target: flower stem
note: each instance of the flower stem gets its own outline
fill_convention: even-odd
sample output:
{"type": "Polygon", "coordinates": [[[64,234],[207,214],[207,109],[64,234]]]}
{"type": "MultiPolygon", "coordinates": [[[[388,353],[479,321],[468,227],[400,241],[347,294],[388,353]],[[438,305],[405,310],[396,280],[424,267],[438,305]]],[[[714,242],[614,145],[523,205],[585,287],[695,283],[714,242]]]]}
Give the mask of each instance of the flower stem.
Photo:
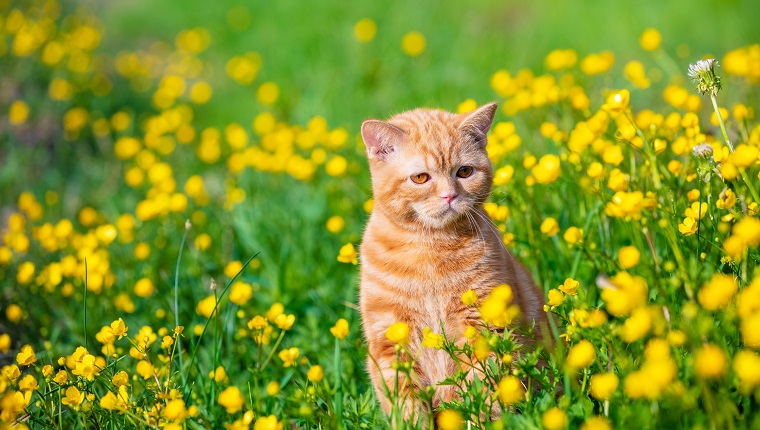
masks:
{"type": "Polygon", "coordinates": [[[334,396],[335,412],[337,421],[336,424],[338,429],[344,429],[343,420],[343,403],[342,380],[342,371],[339,339],[335,337],[334,360],[335,367],[334,370],[336,374],[335,379],[335,392],[334,396]]]}
{"type": "Polygon", "coordinates": [[[731,152],[734,152],[734,148],[728,136],[728,134],[717,103],[717,99],[715,94],[711,93],[710,97],[713,105],[714,110],[716,114],[723,136],[727,143],[729,147],[731,152]]]}
{"type": "MultiPolygon", "coordinates": [[[[729,148],[732,153],[735,151],[734,147],[730,140],[726,129],[725,124],[720,112],[717,102],[716,94],[711,92],[710,96],[713,106],[715,112],[724,138],[729,147],[729,148]]],[[[752,197],[755,202],[760,203],[760,198],[752,183],[749,179],[744,169],[740,169],[740,174],[743,180],[747,186],[752,197]]]]}
{"type": "MultiPolygon", "coordinates": [[[[189,232],[189,228],[186,228],[179,248],[175,272],[174,287],[174,308],[175,330],[179,325],[179,300],[178,296],[179,294],[178,290],[180,266],[183,249],[189,232]]],[[[184,370],[183,353],[181,343],[181,337],[177,335],[176,343],[179,361],[179,368],[184,370]]],[[[183,386],[187,384],[185,372],[180,372],[182,376],[183,386]]],[[[189,225],[189,223],[185,225],[189,225]]]]}
{"type": "Polygon", "coordinates": [[[272,349],[268,355],[265,361],[261,365],[258,370],[261,371],[265,368],[272,358],[277,349],[285,335],[285,330],[282,330],[279,336],[272,349]]]}

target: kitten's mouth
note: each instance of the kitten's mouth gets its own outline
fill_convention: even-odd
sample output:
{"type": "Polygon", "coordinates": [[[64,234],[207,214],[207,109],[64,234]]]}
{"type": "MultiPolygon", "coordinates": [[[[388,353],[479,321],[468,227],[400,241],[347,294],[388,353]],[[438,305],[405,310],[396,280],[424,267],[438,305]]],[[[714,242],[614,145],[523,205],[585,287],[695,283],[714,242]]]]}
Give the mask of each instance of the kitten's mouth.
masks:
{"type": "Polygon", "coordinates": [[[460,217],[462,212],[452,205],[447,204],[438,212],[431,217],[441,224],[446,224],[460,217]]]}

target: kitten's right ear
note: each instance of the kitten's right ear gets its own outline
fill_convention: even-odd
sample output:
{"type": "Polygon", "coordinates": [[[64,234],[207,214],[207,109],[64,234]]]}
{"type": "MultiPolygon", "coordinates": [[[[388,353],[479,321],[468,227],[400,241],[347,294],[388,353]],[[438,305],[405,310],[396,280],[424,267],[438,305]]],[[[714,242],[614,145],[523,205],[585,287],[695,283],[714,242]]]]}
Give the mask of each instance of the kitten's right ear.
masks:
{"type": "Polygon", "coordinates": [[[371,119],[363,122],[361,128],[361,132],[362,138],[366,146],[368,159],[377,159],[384,160],[390,153],[394,152],[396,146],[402,142],[406,138],[406,133],[401,129],[386,122],[378,120],[371,119]]]}

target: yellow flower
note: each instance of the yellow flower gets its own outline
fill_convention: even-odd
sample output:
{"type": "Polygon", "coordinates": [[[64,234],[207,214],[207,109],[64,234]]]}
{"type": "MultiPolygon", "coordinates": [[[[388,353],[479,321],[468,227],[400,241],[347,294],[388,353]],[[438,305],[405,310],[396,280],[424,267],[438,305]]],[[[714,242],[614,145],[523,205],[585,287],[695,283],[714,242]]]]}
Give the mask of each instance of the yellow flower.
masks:
{"type": "Polygon", "coordinates": [[[696,233],[698,228],[698,224],[695,219],[690,217],[686,217],[681,224],[678,225],[679,232],[687,236],[692,235],[696,233]]]}
{"type": "Polygon", "coordinates": [[[722,349],[717,346],[710,344],[706,345],[696,352],[695,365],[697,375],[706,379],[712,379],[722,376],[726,369],[726,356],[722,349]]]}
{"type": "Polygon", "coordinates": [[[213,92],[213,90],[210,84],[204,81],[198,81],[191,86],[190,93],[190,100],[194,103],[200,105],[207,103],[211,99],[213,92]]]}
{"type": "Polygon", "coordinates": [[[619,379],[616,374],[610,372],[610,373],[593,374],[590,380],[590,393],[596,400],[607,400],[613,395],[619,384],[619,379]]]}
{"type": "Polygon", "coordinates": [[[598,54],[592,53],[583,58],[580,65],[582,72],[587,75],[591,76],[607,72],[612,66],[615,60],[615,56],[609,51],[604,51],[598,54]]]}
{"type": "Polygon", "coordinates": [[[735,150],[729,157],[730,162],[738,167],[747,168],[758,162],[758,155],[760,155],[760,149],[755,146],[747,144],[739,144],[735,149],[735,150]]]}
{"type": "Polygon", "coordinates": [[[344,339],[349,333],[349,325],[347,319],[340,318],[333,327],[329,328],[332,335],[338,339],[344,339]]]}
{"type": "Polygon", "coordinates": [[[229,300],[233,303],[238,305],[242,305],[246,303],[252,297],[253,293],[253,287],[249,284],[245,282],[241,281],[237,281],[230,286],[229,296],[229,300]]]}
{"type": "Polygon", "coordinates": [[[128,384],[129,380],[129,375],[124,371],[120,371],[114,375],[111,381],[113,385],[117,387],[124,386],[128,384]]]}
{"type": "Polygon", "coordinates": [[[716,207],[720,209],[730,209],[736,204],[737,200],[736,196],[733,191],[729,188],[725,188],[720,194],[716,202],[716,207]]]}
{"type": "Polygon", "coordinates": [[[134,290],[135,295],[142,298],[146,298],[151,296],[155,290],[154,284],[150,279],[146,278],[141,278],[135,283],[134,290]]]}
{"type": "Polygon", "coordinates": [[[583,339],[571,347],[567,355],[566,362],[566,366],[571,369],[582,369],[591,365],[596,357],[596,352],[594,346],[590,341],[583,339]]]}
{"type": "Polygon", "coordinates": [[[423,337],[422,346],[424,347],[440,349],[443,345],[444,340],[442,335],[432,332],[429,326],[423,329],[423,337]]]}
{"type": "Polygon", "coordinates": [[[630,61],[625,65],[623,73],[625,78],[639,88],[644,89],[649,87],[651,83],[649,79],[646,77],[646,73],[644,67],[642,63],[638,61],[630,61]]]}
{"type": "Polygon", "coordinates": [[[740,327],[743,343],[748,347],[755,349],[760,348],[760,311],[742,319],[740,327]]]}
{"type": "Polygon", "coordinates": [[[65,392],[65,396],[61,400],[62,404],[69,406],[77,406],[81,404],[84,400],[85,394],[80,392],[75,386],[69,386],[65,392]]]}
{"type": "Polygon", "coordinates": [[[357,257],[358,255],[352,243],[347,243],[340,248],[339,254],[337,258],[338,261],[344,263],[348,263],[356,265],[358,262],[357,257]]]}
{"type": "Polygon", "coordinates": [[[359,42],[364,43],[371,41],[375,36],[377,31],[377,27],[374,21],[367,18],[365,18],[360,20],[355,24],[354,29],[354,36],[359,42]]]}
{"type": "Polygon", "coordinates": [[[261,103],[266,105],[270,105],[276,102],[280,94],[280,90],[278,86],[273,82],[265,82],[258,88],[257,93],[257,98],[261,103]]]}
{"type": "Polygon", "coordinates": [[[660,32],[653,28],[647,28],[642,34],[640,38],[640,44],[642,48],[646,51],[654,51],[660,46],[662,38],[660,32]]]}
{"type": "Polygon", "coordinates": [[[475,337],[478,333],[476,328],[470,325],[469,325],[465,328],[464,332],[464,336],[468,339],[471,339],[475,337]]]}
{"type": "Polygon", "coordinates": [[[467,306],[472,306],[476,304],[478,299],[477,293],[473,290],[471,289],[462,294],[461,299],[463,304],[467,306]]]}
{"type": "Polygon", "coordinates": [[[604,107],[613,117],[621,114],[628,108],[628,104],[630,100],[630,95],[629,91],[624,89],[617,92],[613,92],[607,99],[604,107]]]}
{"type": "Polygon", "coordinates": [[[29,366],[38,360],[33,349],[30,345],[24,345],[16,356],[16,360],[19,365],[25,366],[29,366]]]}
{"type": "Polygon", "coordinates": [[[218,399],[218,403],[225,408],[228,414],[232,414],[236,413],[242,409],[244,404],[244,399],[239,389],[235,385],[227,388],[219,394],[218,399]]]}
{"type": "Polygon", "coordinates": [[[154,366],[149,362],[145,360],[142,360],[137,363],[136,367],[136,371],[142,378],[146,380],[154,376],[154,366]]]}
{"type": "Polygon", "coordinates": [[[293,325],[295,321],[295,316],[292,314],[289,315],[281,314],[276,317],[274,322],[280,329],[285,330],[289,330],[293,325]]]}
{"type": "Polygon", "coordinates": [[[10,304],[6,309],[6,316],[9,321],[16,323],[20,321],[23,316],[23,312],[19,305],[14,304],[10,304]]]}
{"type": "Polygon", "coordinates": [[[760,220],[754,217],[746,216],[736,223],[732,229],[732,234],[740,239],[749,246],[753,247],[760,245],[760,220]]]}
{"type": "Polygon", "coordinates": [[[560,229],[557,220],[551,217],[547,217],[542,223],[540,227],[540,231],[547,236],[553,236],[558,233],[560,229]]]}
{"type": "Polygon", "coordinates": [[[165,407],[161,413],[162,417],[168,420],[172,421],[176,421],[180,422],[184,420],[187,415],[186,407],[183,400],[181,398],[168,401],[165,407]]]}
{"type": "Polygon", "coordinates": [[[644,307],[640,307],[633,310],[630,317],[626,320],[621,329],[620,335],[623,340],[629,343],[635,342],[645,336],[650,330],[652,326],[652,314],[648,308],[644,307]]]}
{"type": "Polygon", "coordinates": [[[563,293],[557,289],[551,289],[548,293],[548,299],[547,304],[550,306],[559,306],[563,303],[565,298],[563,293]]]}
{"type": "Polygon", "coordinates": [[[567,425],[567,416],[565,412],[561,409],[557,407],[553,407],[546,411],[542,416],[541,422],[546,430],[560,430],[564,429],[567,425]]]}
{"type": "Polygon", "coordinates": [[[438,413],[436,420],[437,427],[441,430],[458,430],[463,428],[464,424],[464,420],[459,412],[455,410],[450,409],[446,409],[438,413]]]}
{"type": "Polygon", "coordinates": [[[424,52],[426,45],[426,39],[421,33],[416,31],[413,31],[406,34],[403,38],[401,44],[402,50],[405,54],[409,56],[414,57],[418,56],[424,52]]]}
{"type": "Polygon", "coordinates": [[[760,383],[760,357],[755,352],[747,350],[741,350],[734,356],[733,369],[739,380],[740,385],[744,391],[750,391],[760,383]]]}
{"type": "Polygon", "coordinates": [[[118,138],[114,144],[114,153],[119,159],[123,160],[127,160],[135,156],[142,149],[142,145],[138,139],[131,137],[125,136],[118,138]]]}
{"type": "Polygon", "coordinates": [[[559,290],[568,295],[576,295],[578,286],[579,286],[579,282],[571,278],[567,278],[562,285],[558,286],[559,290]]]}
{"type": "Polygon", "coordinates": [[[127,404],[128,394],[126,389],[126,385],[119,388],[119,394],[117,395],[110,391],[106,393],[106,395],[101,398],[99,403],[102,408],[110,410],[118,410],[122,411],[127,409],[127,404]]]}
{"type": "Polygon", "coordinates": [[[708,282],[701,287],[698,293],[698,300],[700,304],[704,308],[711,311],[724,308],[729,304],[737,291],[739,286],[737,281],[732,275],[720,274],[715,274],[708,282]]]}
{"type": "Polygon", "coordinates": [[[110,325],[110,330],[113,336],[118,336],[118,340],[127,335],[128,328],[125,324],[122,318],[117,319],[119,320],[113,321],[110,325]]]}
{"type": "Polygon", "coordinates": [[[325,170],[328,175],[335,177],[343,175],[346,171],[348,164],[347,160],[343,157],[339,155],[336,155],[329,160],[325,165],[325,170]]]}
{"type": "Polygon", "coordinates": [[[285,349],[281,350],[278,354],[279,358],[283,361],[283,367],[289,367],[297,365],[295,362],[299,355],[299,350],[296,346],[289,349],[285,349]]]}
{"type": "Polygon", "coordinates": [[[698,220],[703,218],[707,211],[709,206],[706,202],[698,203],[700,202],[693,202],[691,206],[685,210],[685,216],[698,220]]]}
{"type": "Polygon", "coordinates": [[[222,366],[218,366],[218,367],[210,372],[209,373],[209,377],[217,382],[222,382],[226,380],[227,378],[227,374],[225,368],[222,366]]]}
{"type": "Polygon", "coordinates": [[[498,169],[494,172],[494,179],[493,181],[495,186],[507,185],[512,178],[514,174],[514,167],[510,165],[506,165],[498,169]]]}
{"type": "Polygon", "coordinates": [[[331,233],[336,234],[343,230],[345,223],[344,219],[340,216],[335,215],[331,217],[327,220],[326,225],[327,230],[331,233]]]}
{"type": "Polygon", "coordinates": [[[406,345],[409,341],[409,326],[404,322],[396,322],[391,324],[385,333],[385,337],[393,343],[397,344],[406,345]]]}
{"type": "Polygon", "coordinates": [[[210,318],[215,307],[217,302],[215,295],[210,295],[199,302],[196,308],[196,313],[206,318],[210,318]]]}
{"type": "Polygon", "coordinates": [[[275,321],[276,319],[279,315],[284,313],[284,306],[282,303],[276,302],[271,305],[269,310],[265,313],[266,319],[270,321],[275,321]]]}
{"type": "Polygon", "coordinates": [[[280,391],[280,385],[277,381],[272,381],[267,385],[266,390],[267,394],[270,396],[276,396],[280,391]]]}
{"type": "Polygon", "coordinates": [[[560,158],[552,154],[546,154],[539,159],[538,163],[531,169],[531,173],[539,184],[547,184],[555,181],[561,174],[561,169],[560,158]]]}
{"type": "Polygon", "coordinates": [[[236,260],[228,263],[225,267],[223,271],[226,277],[233,278],[243,269],[243,265],[241,261],[236,260]]]}
{"type": "Polygon", "coordinates": [[[322,366],[318,365],[315,365],[310,367],[307,373],[307,377],[311,382],[315,382],[315,383],[319,382],[323,379],[324,373],[322,366]]]}
{"type": "Polygon", "coordinates": [[[512,319],[517,316],[519,309],[515,305],[509,306],[513,298],[512,288],[506,284],[502,284],[493,288],[491,292],[482,302],[479,309],[480,316],[485,322],[493,324],[500,327],[504,327],[511,322],[512,319]]]}
{"type": "Polygon", "coordinates": [[[27,119],[29,115],[29,107],[24,101],[20,100],[16,100],[11,103],[8,115],[8,120],[11,125],[19,125],[24,123],[27,119]]]}
{"type": "Polygon", "coordinates": [[[266,417],[262,417],[258,418],[254,424],[254,430],[283,430],[283,424],[278,421],[275,415],[270,415],[266,417]]]}
{"type": "MultiPolygon", "coordinates": [[[[639,202],[631,197],[643,196],[640,192],[628,193],[623,193],[623,191],[627,190],[629,185],[630,177],[617,168],[616,168],[611,171],[607,184],[607,187],[617,192],[613,197],[613,202],[618,205],[624,204],[624,202],[629,201],[628,205],[631,206],[639,202]]],[[[618,217],[625,216],[623,215],[618,217]]]]}
{"type": "Polygon", "coordinates": [[[647,299],[647,287],[643,278],[639,277],[634,277],[626,272],[622,272],[609,279],[610,286],[605,286],[601,293],[601,297],[605,301],[607,310],[610,314],[617,317],[626,316],[634,309],[645,304],[647,299]]]}
{"type": "Polygon", "coordinates": [[[618,252],[618,259],[621,265],[624,269],[628,269],[633,267],[637,265],[640,259],[640,252],[636,247],[632,246],[628,246],[621,248],[618,252]]]}
{"type": "Polygon", "coordinates": [[[570,226],[565,232],[563,236],[564,240],[570,244],[576,244],[582,240],[583,236],[583,230],[573,226],[570,226]]]}
{"type": "Polygon", "coordinates": [[[9,333],[2,333],[4,334],[0,334],[0,353],[6,354],[11,348],[11,339],[10,335],[7,334],[9,333]]]}
{"type": "Polygon", "coordinates": [[[512,375],[507,375],[498,383],[498,397],[503,405],[510,405],[518,402],[524,399],[525,395],[525,390],[520,380],[516,377],[512,375]]]}
{"type": "Polygon", "coordinates": [[[612,426],[607,418],[600,416],[594,416],[585,421],[580,428],[580,430],[612,430],[612,426]]]}
{"type": "Polygon", "coordinates": [[[39,388],[39,384],[34,376],[30,374],[26,374],[18,383],[18,388],[23,391],[33,391],[39,388]]]}
{"type": "Polygon", "coordinates": [[[19,266],[16,278],[17,282],[22,285],[28,284],[32,281],[35,274],[35,267],[33,263],[28,261],[23,263],[19,266]]]}
{"type": "Polygon", "coordinates": [[[53,381],[60,385],[61,385],[65,384],[68,380],[68,373],[64,370],[59,370],[53,380],[53,381]]]}
{"type": "Polygon", "coordinates": [[[3,376],[4,376],[13,383],[15,383],[17,379],[21,377],[21,372],[19,368],[14,364],[12,364],[7,366],[3,366],[2,370],[3,376]]]}
{"type": "Polygon", "coordinates": [[[577,61],[577,53],[571,49],[554,49],[545,57],[544,64],[546,68],[553,71],[565,69],[573,67],[577,61]]]}
{"type": "MultiPolygon", "coordinates": [[[[260,330],[269,325],[269,324],[266,319],[260,315],[256,315],[249,321],[248,322],[248,328],[251,330],[260,330]]],[[[280,314],[276,316],[279,316],[283,314],[280,314]]]]}

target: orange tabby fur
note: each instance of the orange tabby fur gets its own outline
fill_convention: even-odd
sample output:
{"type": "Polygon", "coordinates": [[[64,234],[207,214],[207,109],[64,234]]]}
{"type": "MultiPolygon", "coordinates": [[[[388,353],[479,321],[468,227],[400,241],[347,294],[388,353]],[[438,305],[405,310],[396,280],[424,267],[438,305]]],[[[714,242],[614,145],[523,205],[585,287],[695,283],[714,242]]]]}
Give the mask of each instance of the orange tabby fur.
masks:
{"type": "MultiPolygon", "coordinates": [[[[492,166],[485,150],[487,132],[490,127],[497,103],[490,103],[469,114],[454,114],[438,110],[417,109],[394,116],[389,121],[367,120],[362,125],[362,136],[367,147],[374,198],[374,209],[366,227],[361,246],[361,271],[360,304],[365,336],[369,346],[368,370],[384,411],[388,413],[391,406],[383,390],[383,381],[393,390],[396,373],[391,367],[396,358],[395,345],[384,336],[391,323],[405,321],[410,327],[409,349],[413,356],[419,351],[414,370],[419,380],[399,382],[401,396],[435,385],[456,372],[457,366],[446,352],[430,348],[420,348],[423,328],[429,327],[438,334],[442,325],[448,338],[455,337],[461,345],[465,326],[477,324],[479,317],[476,308],[462,305],[461,295],[469,289],[475,290],[482,301],[495,286],[506,283],[512,287],[515,303],[520,306],[522,322],[536,325],[536,338],[546,326],[543,296],[533,282],[528,272],[503,246],[501,236],[484,211],[483,204],[490,195],[493,176],[492,166]],[[409,178],[422,173],[429,175],[427,181],[420,185],[409,178]],[[473,171],[467,178],[456,175],[462,166],[472,167],[473,171]]],[[[453,390],[451,386],[436,387],[432,408],[452,398],[453,390]]],[[[421,406],[407,403],[404,414],[419,414],[421,406]]],[[[529,344],[531,339],[518,339],[529,344]]]]}

